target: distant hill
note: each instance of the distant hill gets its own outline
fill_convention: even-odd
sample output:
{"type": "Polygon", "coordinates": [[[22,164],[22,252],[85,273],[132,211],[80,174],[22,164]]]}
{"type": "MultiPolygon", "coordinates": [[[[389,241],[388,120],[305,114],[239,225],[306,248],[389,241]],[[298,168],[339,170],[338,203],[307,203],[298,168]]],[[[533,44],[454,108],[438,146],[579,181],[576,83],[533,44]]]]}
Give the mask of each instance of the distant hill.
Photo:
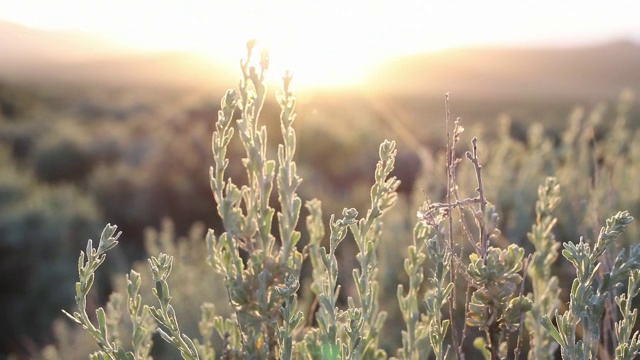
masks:
{"type": "MultiPolygon", "coordinates": [[[[208,88],[222,86],[226,87],[237,82],[238,74],[228,71],[226,67],[217,66],[208,60],[193,54],[169,52],[133,55],[121,55],[102,59],[73,62],[52,62],[44,61],[23,66],[20,71],[7,74],[10,79],[47,82],[58,82],[83,85],[90,84],[112,86],[123,86],[173,88],[208,88]]],[[[4,75],[0,71],[0,77],[4,75]]]]}
{"type": "Polygon", "coordinates": [[[137,51],[112,44],[106,41],[80,32],[39,30],[11,23],[0,21],[0,79],[33,82],[59,82],[71,84],[90,84],[114,86],[194,87],[212,87],[219,83],[227,86],[237,81],[237,73],[229,73],[227,68],[197,55],[187,53],[171,52],[154,53],[137,51]]]}
{"type": "Polygon", "coordinates": [[[446,51],[397,59],[383,64],[370,79],[371,86],[383,92],[401,94],[442,94],[448,91],[460,96],[514,98],[530,97],[566,99],[602,99],[617,95],[622,88],[629,87],[640,92],[640,45],[627,41],[619,41],[588,47],[560,48],[471,48],[446,51]]]}
{"type": "MultiPolygon", "coordinates": [[[[620,41],[588,47],[560,48],[466,48],[400,58],[381,64],[370,76],[366,88],[382,94],[409,95],[415,97],[440,96],[445,92],[474,99],[491,98],[576,100],[612,98],[627,86],[640,92],[640,45],[627,41],[620,41]]],[[[197,88],[226,87],[237,82],[238,71],[197,55],[177,52],[153,53],[131,50],[79,32],[38,30],[11,23],[0,21],[0,79],[28,81],[125,86],[184,87],[197,88]]]]}
{"type": "Polygon", "coordinates": [[[0,60],[4,66],[7,62],[12,64],[18,61],[36,62],[41,61],[74,61],[95,59],[107,56],[112,56],[129,50],[104,40],[75,31],[49,31],[36,29],[13,23],[0,20],[0,60]]]}

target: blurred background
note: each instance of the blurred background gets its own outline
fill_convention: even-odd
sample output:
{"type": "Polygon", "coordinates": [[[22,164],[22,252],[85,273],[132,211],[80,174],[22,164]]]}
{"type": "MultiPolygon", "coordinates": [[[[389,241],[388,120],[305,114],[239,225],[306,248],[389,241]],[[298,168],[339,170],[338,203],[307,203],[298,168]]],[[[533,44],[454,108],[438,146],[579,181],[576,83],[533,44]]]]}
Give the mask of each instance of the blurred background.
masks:
{"type": "MultiPolygon", "coordinates": [[[[524,244],[531,224],[537,187],[547,175],[557,174],[565,190],[558,237],[562,242],[595,233],[601,221],[617,209],[627,209],[639,217],[640,189],[635,180],[640,173],[640,110],[632,99],[640,87],[640,26],[637,3],[631,0],[601,2],[534,0],[518,1],[293,1],[72,1],[21,0],[4,3],[0,12],[0,325],[0,358],[85,358],[94,347],[59,311],[72,310],[77,257],[89,238],[97,240],[105,223],[117,224],[122,231],[121,244],[100,271],[89,307],[102,306],[113,289],[122,289],[123,274],[133,266],[148,276],[141,260],[162,250],[179,252],[183,271],[176,276],[175,296],[183,300],[179,311],[188,333],[197,331],[198,303],[213,300],[223,313],[228,310],[219,294],[220,283],[204,263],[204,228],[221,230],[209,185],[210,143],[221,95],[240,81],[238,60],[245,55],[245,41],[255,37],[272,55],[268,79],[271,91],[261,119],[268,127],[272,154],[281,140],[273,92],[285,70],[292,70],[298,99],[298,166],[304,181],[299,191],[303,201],[316,197],[322,199],[326,217],[348,206],[366,210],[379,144],[385,137],[399,142],[396,174],[402,181],[400,202],[386,222],[381,294],[395,294],[395,284],[403,281],[401,244],[409,244],[415,213],[425,194],[439,202],[444,191],[445,93],[450,94],[449,107],[452,119],[460,116],[466,129],[462,142],[481,137],[489,197],[501,212],[504,240],[524,244]]],[[[394,295],[380,300],[390,315],[387,347],[392,354],[398,346],[401,323],[394,295]]],[[[230,176],[241,180],[243,148],[235,142],[230,149],[230,176]]],[[[355,249],[348,243],[341,250],[346,295],[355,249]]],[[[473,177],[463,169],[460,182],[473,192],[473,177]]],[[[156,350],[155,358],[174,358],[176,354],[156,350]]]]}

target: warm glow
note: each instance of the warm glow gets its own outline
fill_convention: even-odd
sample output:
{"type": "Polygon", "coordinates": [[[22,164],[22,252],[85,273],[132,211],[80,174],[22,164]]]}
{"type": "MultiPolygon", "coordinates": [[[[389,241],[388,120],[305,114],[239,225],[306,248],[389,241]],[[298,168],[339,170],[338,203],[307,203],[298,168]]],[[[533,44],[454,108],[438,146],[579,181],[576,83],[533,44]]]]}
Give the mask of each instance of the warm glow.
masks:
{"type": "Polygon", "coordinates": [[[597,41],[616,36],[637,36],[640,31],[631,0],[614,0],[607,3],[579,1],[575,0],[560,2],[550,0],[538,1],[429,1],[425,0],[369,1],[328,0],[318,1],[287,0],[213,1],[111,0],[73,1],[20,0],[4,3],[0,17],[38,28],[83,30],[130,47],[143,50],[179,50],[194,51],[225,63],[236,64],[248,38],[257,38],[270,49],[272,60],[272,76],[279,76],[286,67],[295,72],[298,86],[352,85],[364,79],[372,66],[392,57],[460,46],[492,44],[546,44],[597,41]]]}

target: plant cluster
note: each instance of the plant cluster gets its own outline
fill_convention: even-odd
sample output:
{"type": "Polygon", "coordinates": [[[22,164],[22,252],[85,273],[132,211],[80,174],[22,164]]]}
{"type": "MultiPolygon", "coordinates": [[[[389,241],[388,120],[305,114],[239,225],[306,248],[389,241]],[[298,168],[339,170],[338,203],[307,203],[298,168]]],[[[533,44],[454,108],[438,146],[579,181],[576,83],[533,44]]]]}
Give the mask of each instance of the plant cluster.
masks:
{"type": "MultiPolygon", "coordinates": [[[[392,351],[379,346],[387,313],[379,308],[380,290],[378,252],[382,236],[382,216],[396,204],[399,181],[392,175],[397,153],[395,141],[384,141],[380,146],[368,208],[362,217],[355,208],[345,208],[340,216],[330,215],[328,247],[323,246],[325,231],[321,202],[316,199],[306,202],[308,242],[304,245],[298,223],[303,202],[297,194],[301,182],[294,157],[297,143],[294,125],[296,102],[288,72],[283,79],[284,87],[278,94],[282,143],[277,146],[277,159],[269,159],[266,126],[259,123],[266,95],[265,74],[269,66],[268,52],[261,53],[255,67],[252,62],[256,42],[247,43],[247,56],[241,63],[242,79],[238,90],[229,90],[222,99],[212,139],[213,165],[210,170],[210,185],[225,232],[218,234],[210,229],[206,236],[209,264],[221,276],[226,299],[232,310],[229,316],[216,314],[214,304],[203,304],[198,337],[186,333],[180,325],[169,283],[175,258],[163,252],[149,258],[156,306],[142,304],[140,273],[132,270],[127,279],[127,299],[114,294],[105,308],[96,309],[96,326],[88,314],[86,299],[106,252],[117,245],[116,226],[106,225],[96,250],[90,239],[78,262],[79,281],[76,285],[77,312],[67,314],[94,338],[99,346],[91,359],[147,359],[154,327],[164,341],[177,349],[183,359],[386,359],[392,351]],[[340,305],[337,250],[349,238],[358,249],[352,275],[356,294],[340,305]],[[245,153],[241,163],[247,179],[241,187],[227,172],[231,160],[227,152],[236,132],[245,153]],[[311,264],[310,290],[314,300],[310,311],[301,303],[303,264],[308,257],[311,264]],[[131,345],[125,347],[117,326],[124,303],[131,318],[131,345]]],[[[397,299],[405,328],[402,332],[402,347],[394,354],[400,359],[459,358],[481,354],[486,359],[519,358],[527,338],[530,359],[552,359],[558,346],[564,359],[594,359],[612,355],[627,360],[640,353],[639,332],[632,332],[637,315],[630,302],[640,291],[640,244],[620,253],[611,264],[602,260],[618,250],[615,243],[633,218],[625,211],[610,218],[593,244],[581,238],[580,243],[565,242],[562,254],[576,269],[567,310],[560,314],[558,278],[552,275],[551,267],[558,257],[559,245],[553,234],[557,221],[553,214],[560,202],[560,189],[557,178],[547,178],[539,188],[534,223],[528,237],[535,251],[527,257],[524,246],[508,242],[499,230],[500,220],[496,207],[487,200],[479,142],[475,137],[465,155],[474,183],[474,191],[465,197],[458,168],[465,160],[456,156],[463,129],[458,119],[451,125],[447,108],[446,191],[442,202],[423,201],[403,265],[408,283],[397,285],[397,299]],[[615,322],[610,331],[602,331],[602,318],[615,322]],[[465,345],[470,337],[478,352],[471,354],[465,345]],[[525,282],[530,281],[533,292],[525,294],[525,282]],[[607,305],[614,299],[620,312],[607,305]],[[629,278],[625,293],[620,292],[625,279],[629,278]],[[465,321],[459,326],[460,311],[465,321]],[[602,334],[614,335],[603,341],[602,334]]]]}

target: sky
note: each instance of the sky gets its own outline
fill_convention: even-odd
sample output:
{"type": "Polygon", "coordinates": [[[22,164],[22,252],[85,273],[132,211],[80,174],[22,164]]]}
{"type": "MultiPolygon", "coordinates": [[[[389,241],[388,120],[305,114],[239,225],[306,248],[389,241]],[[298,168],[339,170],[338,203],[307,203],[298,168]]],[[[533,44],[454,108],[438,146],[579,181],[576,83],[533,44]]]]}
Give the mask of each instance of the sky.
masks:
{"type": "Polygon", "coordinates": [[[236,62],[247,39],[256,38],[269,49],[273,65],[285,63],[319,82],[351,81],[363,75],[374,65],[394,57],[457,47],[490,45],[543,46],[581,45],[623,38],[640,39],[639,3],[635,0],[610,0],[606,2],[593,0],[528,0],[512,1],[496,0],[474,1],[452,0],[447,1],[417,0],[358,1],[338,0],[306,1],[284,0],[212,0],[208,1],[124,0],[21,0],[4,2],[0,15],[1,19],[41,29],[83,31],[138,50],[169,50],[192,51],[221,61],[236,62]]]}

